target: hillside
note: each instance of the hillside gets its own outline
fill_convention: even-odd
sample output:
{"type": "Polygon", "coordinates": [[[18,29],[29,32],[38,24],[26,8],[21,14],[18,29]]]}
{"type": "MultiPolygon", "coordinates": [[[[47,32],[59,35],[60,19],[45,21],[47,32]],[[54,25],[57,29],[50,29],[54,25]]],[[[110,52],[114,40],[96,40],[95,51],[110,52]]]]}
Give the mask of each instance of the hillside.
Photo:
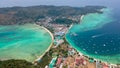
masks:
{"type": "Polygon", "coordinates": [[[41,18],[45,18],[46,16],[49,17],[55,17],[70,16],[81,15],[89,13],[93,13],[96,12],[101,13],[101,11],[98,11],[101,9],[106,7],[100,6],[91,6],[81,7],[77,7],[61,6],[46,6],[40,5],[42,6],[38,6],[22,7],[16,7],[4,8],[0,8],[0,24],[3,25],[17,24],[32,23],[37,21],[41,18]]]}

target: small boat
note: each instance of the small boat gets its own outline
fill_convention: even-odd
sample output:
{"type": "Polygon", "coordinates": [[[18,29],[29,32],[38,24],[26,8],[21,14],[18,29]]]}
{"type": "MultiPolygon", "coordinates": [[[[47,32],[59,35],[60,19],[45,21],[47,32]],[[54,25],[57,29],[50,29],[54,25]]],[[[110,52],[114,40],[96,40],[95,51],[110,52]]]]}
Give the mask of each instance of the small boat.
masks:
{"type": "Polygon", "coordinates": [[[70,35],[77,36],[77,34],[75,33],[73,33],[70,35]]]}

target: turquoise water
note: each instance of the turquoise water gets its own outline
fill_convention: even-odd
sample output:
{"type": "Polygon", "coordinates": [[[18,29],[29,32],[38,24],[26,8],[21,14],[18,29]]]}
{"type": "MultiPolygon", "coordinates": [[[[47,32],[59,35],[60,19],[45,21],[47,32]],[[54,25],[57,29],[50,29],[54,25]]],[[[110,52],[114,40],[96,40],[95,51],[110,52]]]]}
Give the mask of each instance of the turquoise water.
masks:
{"type": "Polygon", "coordinates": [[[119,31],[120,27],[120,21],[119,17],[120,19],[119,13],[114,12],[112,9],[103,9],[104,13],[100,14],[96,13],[85,15],[80,24],[74,25],[73,26],[68,32],[66,35],[66,38],[67,40],[70,44],[72,46],[78,50],[79,51],[83,53],[83,54],[96,59],[110,63],[116,64],[120,64],[120,29],[119,31]],[[75,33],[76,35],[72,34],[75,33]]]}
{"type": "Polygon", "coordinates": [[[44,50],[47,50],[50,45],[52,41],[52,39],[49,33],[41,27],[37,25],[31,24],[27,24],[23,25],[18,25],[2,26],[1,24],[0,29],[0,58],[1,60],[16,59],[24,59],[31,62],[35,60],[36,59],[46,51],[44,50]]]}
{"type": "Polygon", "coordinates": [[[49,65],[49,68],[54,68],[54,66],[57,60],[57,57],[53,58],[49,65]]]}

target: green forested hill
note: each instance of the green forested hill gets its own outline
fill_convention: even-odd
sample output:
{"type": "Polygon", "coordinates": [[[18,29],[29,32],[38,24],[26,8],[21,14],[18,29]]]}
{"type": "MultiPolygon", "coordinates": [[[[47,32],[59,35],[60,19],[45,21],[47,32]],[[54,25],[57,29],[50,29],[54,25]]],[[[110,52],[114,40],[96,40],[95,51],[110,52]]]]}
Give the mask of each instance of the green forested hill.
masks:
{"type": "Polygon", "coordinates": [[[84,14],[98,12],[102,13],[100,12],[102,11],[98,11],[103,8],[105,7],[101,6],[91,6],[81,7],[77,7],[61,6],[45,6],[41,5],[43,6],[38,6],[22,7],[14,7],[4,8],[0,8],[0,23],[1,25],[16,24],[22,24],[26,23],[30,22],[29,23],[37,21],[38,19],[43,18],[47,16],[51,17],[64,16],[71,16],[84,14]]]}

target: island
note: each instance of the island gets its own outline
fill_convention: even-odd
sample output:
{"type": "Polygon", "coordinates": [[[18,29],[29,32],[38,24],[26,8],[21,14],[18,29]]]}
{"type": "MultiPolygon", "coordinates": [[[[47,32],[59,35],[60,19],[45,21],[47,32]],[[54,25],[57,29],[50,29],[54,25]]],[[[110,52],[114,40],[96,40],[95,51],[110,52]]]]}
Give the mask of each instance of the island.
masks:
{"type": "MultiPolygon", "coordinates": [[[[56,67],[59,68],[64,67],[62,68],[74,67],[78,68],[80,67],[89,68],[93,68],[105,66],[108,67],[108,66],[115,67],[119,67],[119,64],[112,64],[106,63],[102,61],[99,61],[95,59],[82,54],[82,53],[78,51],[69,44],[65,36],[69,29],[75,24],[79,24],[85,15],[92,13],[96,13],[101,14],[103,13],[102,9],[107,8],[103,6],[91,6],[79,7],[61,6],[49,6],[41,5],[39,6],[21,7],[16,7],[0,8],[0,25],[5,25],[3,26],[9,25],[13,25],[15,24],[19,25],[23,25],[27,23],[34,24],[41,26],[43,26],[49,32],[54,36],[54,41],[52,45],[42,56],[38,57],[36,57],[36,60],[32,62],[27,62],[29,61],[19,59],[1,60],[0,63],[0,68],[21,68],[52,68],[56,67]]],[[[77,36],[77,34],[73,33],[70,35],[77,36]]],[[[40,48],[39,46],[38,48],[40,48]]]]}

